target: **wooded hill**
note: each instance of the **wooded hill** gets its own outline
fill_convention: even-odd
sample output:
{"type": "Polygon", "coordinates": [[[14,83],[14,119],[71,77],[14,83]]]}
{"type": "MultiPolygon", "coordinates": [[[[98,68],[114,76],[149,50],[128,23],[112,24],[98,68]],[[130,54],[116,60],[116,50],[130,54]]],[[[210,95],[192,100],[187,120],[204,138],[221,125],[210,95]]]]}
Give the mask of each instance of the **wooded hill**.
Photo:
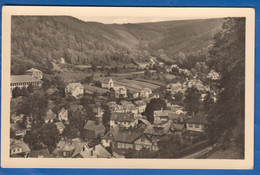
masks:
{"type": "Polygon", "coordinates": [[[148,61],[151,56],[157,56],[161,54],[165,55],[170,59],[174,59],[174,55],[181,51],[187,54],[200,50],[206,49],[211,43],[214,35],[221,26],[225,19],[185,20],[187,21],[171,21],[151,23],[125,24],[105,24],[94,22],[85,22],[73,17],[65,16],[13,16],[11,30],[11,44],[12,74],[21,74],[26,68],[35,67],[46,71],[51,65],[51,61],[64,57],[67,63],[82,65],[83,64],[109,65],[117,63],[124,63],[128,64],[132,63],[148,61]]]}

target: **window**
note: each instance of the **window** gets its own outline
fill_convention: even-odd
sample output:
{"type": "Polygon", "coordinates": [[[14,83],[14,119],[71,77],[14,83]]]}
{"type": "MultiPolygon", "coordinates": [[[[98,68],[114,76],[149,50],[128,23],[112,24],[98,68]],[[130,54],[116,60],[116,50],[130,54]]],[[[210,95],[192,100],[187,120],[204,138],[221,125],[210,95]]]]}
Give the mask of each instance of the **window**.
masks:
{"type": "Polygon", "coordinates": [[[194,125],[189,123],[188,126],[189,127],[191,127],[192,129],[193,126],[194,125]]]}
{"type": "Polygon", "coordinates": [[[141,142],[145,142],[145,138],[141,138],[141,142]]]}
{"type": "Polygon", "coordinates": [[[199,128],[199,124],[195,124],[195,128],[199,128]]]}

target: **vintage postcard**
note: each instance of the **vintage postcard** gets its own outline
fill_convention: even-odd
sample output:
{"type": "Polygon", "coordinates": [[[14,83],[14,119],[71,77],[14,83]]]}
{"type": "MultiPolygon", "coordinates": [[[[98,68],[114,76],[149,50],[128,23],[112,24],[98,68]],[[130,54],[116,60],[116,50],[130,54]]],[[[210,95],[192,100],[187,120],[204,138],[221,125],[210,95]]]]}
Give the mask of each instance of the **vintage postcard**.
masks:
{"type": "Polygon", "coordinates": [[[117,7],[48,7],[26,6],[3,6],[2,17],[2,81],[1,142],[1,167],[16,168],[123,168],[172,169],[253,169],[254,137],[254,36],[255,13],[253,8],[173,8],[117,7]]]}

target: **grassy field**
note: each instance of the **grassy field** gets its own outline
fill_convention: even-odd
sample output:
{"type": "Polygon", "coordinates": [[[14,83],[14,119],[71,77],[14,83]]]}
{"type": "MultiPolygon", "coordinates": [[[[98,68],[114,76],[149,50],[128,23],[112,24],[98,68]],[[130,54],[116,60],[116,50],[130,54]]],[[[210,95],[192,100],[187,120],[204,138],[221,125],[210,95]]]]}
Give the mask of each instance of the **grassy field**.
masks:
{"type": "Polygon", "coordinates": [[[92,86],[87,84],[83,84],[85,91],[93,92],[97,92],[101,94],[103,94],[107,92],[109,90],[101,88],[96,86],[92,86]]]}
{"type": "Polygon", "coordinates": [[[131,80],[120,77],[95,77],[96,80],[102,81],[104,79],[108,78],[112,78],[115,82],[116,85],[124,86],[128,89],[132,91],[139,91],[145,88],[155,89],[159,87],[160,86],[153,83],[145,82],[135,80],[131,80]]]}

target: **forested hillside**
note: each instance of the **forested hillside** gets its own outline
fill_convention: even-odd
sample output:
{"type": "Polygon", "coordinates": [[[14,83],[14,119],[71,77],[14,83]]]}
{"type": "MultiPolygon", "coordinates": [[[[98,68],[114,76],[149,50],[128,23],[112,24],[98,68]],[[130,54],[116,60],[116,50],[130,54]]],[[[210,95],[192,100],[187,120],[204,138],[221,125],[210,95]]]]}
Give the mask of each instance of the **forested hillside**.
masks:
{"type": "Polygon", "coordinates": [[[129,24],[117,25],[116,24],[110,25],[94,22],[84,22],[72,17],[66,16],[13,16],[12,19],[11,53],[12,57],[12,74],[20,74],[29,67],[36,67],[46,72],[51,65],[51,61],[64,57],[67,63],[82,65],[87,64],[106,65],[110,65],[117,62],[128,64],[134,62],[144,62],[149,60],[150,56],[157,56],[162,53],[170,59],[174,59],[174,54],[181,52],[188,54],[191,52],[205,49],[212,40],[214,34],[222,24],[225,19],[216,19],[181,21],[172,21],[152,23],[129,24]]]}

